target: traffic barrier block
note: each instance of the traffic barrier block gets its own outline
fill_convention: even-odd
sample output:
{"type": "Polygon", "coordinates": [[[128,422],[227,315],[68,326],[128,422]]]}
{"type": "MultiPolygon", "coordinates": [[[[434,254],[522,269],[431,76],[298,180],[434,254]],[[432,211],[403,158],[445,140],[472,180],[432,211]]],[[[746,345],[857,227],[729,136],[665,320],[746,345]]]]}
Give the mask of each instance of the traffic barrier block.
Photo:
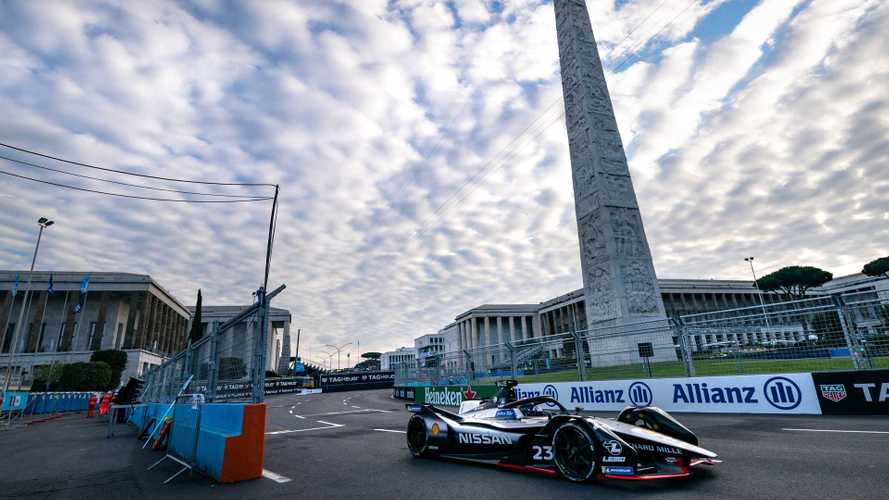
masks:
{"type": "MultiPolygon", "coordinates": [[[[266,404],[220,403],[209,403],[200,406],[200,418],[198,422],[198,411],[189,404],[178,404],[172,412],[173,423],[168,445],[168,451],[194,465],[195,469],[222,483],[242,481],[261,477],[263,466],[266,411],[266,404]],[[195,451],[195,425],[199,425],[200,437],[195,451]]],[[[130,421],[141,430],[153,418],[160,418],[169,405],[147,404],[131,414],[130,421]]]]}

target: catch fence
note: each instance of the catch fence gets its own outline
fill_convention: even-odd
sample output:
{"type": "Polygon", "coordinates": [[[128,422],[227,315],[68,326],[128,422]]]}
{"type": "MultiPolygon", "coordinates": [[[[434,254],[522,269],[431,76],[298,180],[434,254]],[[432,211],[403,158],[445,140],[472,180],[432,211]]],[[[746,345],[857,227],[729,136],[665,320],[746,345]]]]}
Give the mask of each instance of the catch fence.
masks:
{"type": "MultiPolygon", "coordinates": [[[[750,307],[724,310],[631,324],[592,328],[529,338],[512,338],[504,331],[507,341],[425,357],[415,364],[394,367],[397,385],[457,385],[508,378],[531,382],[771,373],[883,368],[889,367],[889,297],[881,297],[874,290],[840,295],[826,295],[750,307]]],[[[478,335],[478,343],[484,344],[484,335],[478,335]]]]}
{"type": "MultiPolygon", "coordinates": [[[[209,334],[194,343],[190,342],[187,348],[150,371],[145,376],[141,398],[143,402],[169,403],[184,395],[196,396],[206,402],[235,401],[263,402],[264,393],[266,362],[269,352],[269,305],[272,297],[284,289],[283,285],[267,295],[226,322],[212,324],[209,334]]],[[[258,297],[264,296],[259,290],[258,297]]]]}

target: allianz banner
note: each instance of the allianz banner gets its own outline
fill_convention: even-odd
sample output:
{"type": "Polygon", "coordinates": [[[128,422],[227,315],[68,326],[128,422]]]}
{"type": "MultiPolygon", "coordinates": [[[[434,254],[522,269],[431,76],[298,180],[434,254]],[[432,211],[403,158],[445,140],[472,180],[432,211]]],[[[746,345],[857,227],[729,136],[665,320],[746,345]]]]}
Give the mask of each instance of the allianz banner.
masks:
{"type": "Polygon", "coordinates": [[[568,409],[579,408],[590,411],[618,411],[627,406],[656,406],[668,411],[715,413],[811,414],[821,413],[811,374],[806,373],[779,374],[622,380],[550,383],[522,383],[516,389],[519,398],[543,395],[553,397],[568,409]]]}
{"type": "Polygon", "coordinates": [[[889,415],[889,370],[876,370],[821,372],[812,373],[815,386],[823,414],[884,414],[889,415]]]}

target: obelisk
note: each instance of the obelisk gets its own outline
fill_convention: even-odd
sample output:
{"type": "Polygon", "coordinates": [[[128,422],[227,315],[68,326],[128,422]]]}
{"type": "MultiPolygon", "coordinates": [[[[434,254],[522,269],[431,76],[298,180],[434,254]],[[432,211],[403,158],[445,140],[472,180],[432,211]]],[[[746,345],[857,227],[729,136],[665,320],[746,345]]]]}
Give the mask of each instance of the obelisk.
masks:
{"type": "Polygon", "coordinates": [[[607,331],[612,335],[589,342],[594,364],[618,364],[639,360],[638,342],[652,342],[656,360],[677,359],[670,334],[634,333],[648,328],[632,326],[666,319],[664,308],[632,181],[605,79],[585,0],[554,0],[558,43],[580,247],[587,324],[593,334],[607,331]]]}

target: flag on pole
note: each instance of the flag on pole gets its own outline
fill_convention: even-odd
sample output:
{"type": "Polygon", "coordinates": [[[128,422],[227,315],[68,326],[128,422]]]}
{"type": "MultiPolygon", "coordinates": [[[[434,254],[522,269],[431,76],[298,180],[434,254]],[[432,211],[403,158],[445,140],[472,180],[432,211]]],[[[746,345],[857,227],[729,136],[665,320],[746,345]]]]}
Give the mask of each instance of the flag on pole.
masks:
{"type": "Polygon", "coordinates": [[[89,278],[88,274],[85,275],[80,284],[80,296],[78,301],[73,307],[73,312],[78,314],[82,310],[85,305],[86,297],[87,289],[88,291],[89,278]]]}
{"type": "Polygon", "coordinates": [[[20,275],[21,274],[17,273],[15,281],[13,282],[11,290],[11,295],[13,299],[16,295],[20,279],[20,275]]]}
{"type": "Polygon", "coordinates": [[[54,287],[53,276],[51,273],[49,280],[48,288],[47,290],[48,294],[50,294],[54,293],[54,287]]]}

